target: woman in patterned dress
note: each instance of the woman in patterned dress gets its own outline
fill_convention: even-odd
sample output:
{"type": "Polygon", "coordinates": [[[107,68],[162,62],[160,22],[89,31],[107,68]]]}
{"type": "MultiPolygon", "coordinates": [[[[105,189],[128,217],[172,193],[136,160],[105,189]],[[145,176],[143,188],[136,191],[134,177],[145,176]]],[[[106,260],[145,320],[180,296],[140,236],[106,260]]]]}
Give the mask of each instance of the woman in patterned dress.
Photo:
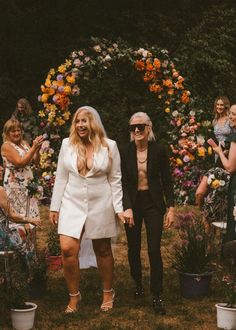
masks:
{"type": "MultiPolygon", "coordinates": [[[[230,147],[228,157],[224,153],[220,145],[213,148],[214,152],[219,156],[225,170],[230,173],[230,179],[228,191],[228,199],[227,222],[227,226],[226,233],[225,242],[233,240],[236,240],[236,224],[234,216],[236,215],[235,209],[236,199],[236,131],[227,138],[230,143],[230,147]]],[[[231,125],[236,129],[236,104],[231,106],[229,113],[229,117],[231,125]]]]}
{"type": "MultiPolygon", "coordinates": [[[[28,247],[26,240],[24,240],[20,234],[19,230],[13,227],[10,230],[9,226],[9,221],[16,223],[23,224],[31,224],[37,226],[41,223],[36,219],[35,219],[16,213],[12,208],[7,197],[7,195],[3,187],[0,185],[0,250],[13,250],[18,251],[20,255],[22,255],[27,265],[29,266],[31,258],[31,251],[28,247]]],[[[0,167],[0,180],[3,174],[3,169],[4,168],[0,167]]]]}
{"type": "MultiPolygon", "coordinates": [[[[201,208],[203,208],[207,222],[211,223],[215,221],[226,221],[227,205],[227,199],[222,196],[228,187],[228,182],[227,178],[230,175],[222,168],[219,157],[216,155],[215,159],[216,167],[210,169],[203,177],[196,191],[196,204],[201,208]],[[218,189],[211,189],[211,179],[214,175],[216,180],[217,179],[225,182],[225,186],[218,189]],[[218,201],[221,200],[221,203],[218,201]]],[[[230,105],[229,99],[225,96],[220,96],[215,99],[214,105],[214,117],[213,122],[214,134],[217,141],[227,155],[227,138],[233,131],[228,116],[230,105]]]]}
{"type": "MultiPolygon", "coordinates": [[[[36,137],[31,148],[27,142],[23,140],[23,131],[21,123],[15,119],[10,119],[5,124],[3,130],[3,144],[1,148],[1,153],[3,160],[5,172],[3,183],[3,185],[13,208],[17,213],[29,216],[34,219],[39,219],[39,212],[36,198],[28,198],[27,183],[34,177],[30,166],[33,161],[39,161],[39,151],[43,140],[43,136],[36,137]]],[[[35,251],[35,231],[33,226],[26,224],[26,225],[11,223],[9,227],[17,229],[23,238],[27,235],[27,243],[31,249],[33,255],[35,251]]]]}

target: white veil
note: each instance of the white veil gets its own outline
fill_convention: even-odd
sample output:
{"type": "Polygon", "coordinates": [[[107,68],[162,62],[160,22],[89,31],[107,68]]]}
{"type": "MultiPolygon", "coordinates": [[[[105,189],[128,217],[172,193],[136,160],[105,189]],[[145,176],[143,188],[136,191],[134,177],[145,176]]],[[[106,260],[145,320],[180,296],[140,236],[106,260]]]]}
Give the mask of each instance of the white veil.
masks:
{"type": "Polygon", "coordinates": [[[77,110],[80,110],[84,109],[92,114],[96,121],[98,125],[99,125],[103,132],[106,138],[107,136],[107,134],[103,125],[102,121],[98,112],[96,109],[90,106],[82,106],[77,110]]]}

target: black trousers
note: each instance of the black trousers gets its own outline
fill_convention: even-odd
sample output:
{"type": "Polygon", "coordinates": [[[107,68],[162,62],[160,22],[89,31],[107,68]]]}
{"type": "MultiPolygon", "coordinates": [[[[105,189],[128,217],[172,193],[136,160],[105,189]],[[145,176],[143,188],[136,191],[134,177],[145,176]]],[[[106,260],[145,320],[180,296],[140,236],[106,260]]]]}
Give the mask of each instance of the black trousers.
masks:
{"type": "Polygon", "coordinates": [[[163,265],[160,248],[163,226],[163,214],[154,204],[148,191],[138,191],[137,198],[133,209],[135,226],[131,228],[126,224],[125,227],[128,244],[128,257],[131,275],[137,284],[141,283],[142,279],[142,273],[141,258],[140,254],[141,250],[141,238],[142,224],[144,220],[146,229],[147,239],[148,253],[150,265],[150,289],[153,295],[157,295],[162,292],[163,276],[163,265]]]}

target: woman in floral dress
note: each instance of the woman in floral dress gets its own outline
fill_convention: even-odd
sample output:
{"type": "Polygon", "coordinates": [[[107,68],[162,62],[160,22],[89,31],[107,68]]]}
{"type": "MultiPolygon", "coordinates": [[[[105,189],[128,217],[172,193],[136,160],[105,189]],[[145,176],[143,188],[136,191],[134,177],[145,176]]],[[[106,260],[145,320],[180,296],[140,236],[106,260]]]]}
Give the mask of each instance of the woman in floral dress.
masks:
{"type": "MultiPolygon", "coordinates": [[[[1,153],[3,160],[5,172],[3,183],[5,189],[12,207],[17,213],[29,216],[34,219],[39,219],[39,212],[37,202],[37,200],[28,196],[27,184],[33,177],[32,171],[30,166],[32,162],[39,160],[39,151],[43,140],[43,136],[36,137],[31,148],[27,142],[23,140],[23,130],[20,122],[15,119],[10,119],[5,124],[3,130],[3,144],[1,148],[1,153]]],[[[27,235],[27,243],[33,252],[35,249],[35,231],[33,226],[26,224],[26,225],[11,223],[10,228],[15,228],[24,240],[27,235]]]]}
{"type": "MultiPolygon", "coordinates": [[[[228,191],[228,199],[227,222],[227,227],[225,241],[236,240],[236,222],[234,216],[235,216],[236,192],[236,133],[232,133],[229,137],[228,140],[230,143],[229,155],[226,157],[220,145],[213,148],[214,152],[219,156],[224,168],[230,173],[230,179],[228,191]]],[[[236,103],[230,107],[229,117],[232,127],[236,128],[236,103]]]]}
{"type": "MultiPolygon", "coordinates": [[[[24,259],[26,264],[30,269],[30,259],[31,261],[33,256],[31,250],[27,244],[26,240],[23,239],[18,230],[13,227],[10,230],[9,225],[9,221],[17,223],[22,225],[25,224],[29,224],[37,226],[41,223],[36,219],[35,219],[16,213],[12,208],[10,204],[6,193],[3,187],[0,185],[0,250],[13,250],[18,252],[24,259]]],[[[3,170],[0,166],[0,178],[2,178],[3,170]]]]}
{"type": "MultiPolygon", "coordinates": [[[[220,221],[226,222],[227,206],[227,201],[226,197],[228,188],[229,179],[230,175],[223,169],[218,156],[216,155],[215,161],[216,163],[216,167],[210,169],[203,177],[196,191],[196,203],[199,207],[203,209],[206,219],[210,223],[220,221]]],[[[233,132],[233,128],[231,127],[228,115],[230,104],[229,99],[225,96],[220,96],[215,99],[214,105],[214,114],[215,114],[213,122],[214,134],[217,140],[217,141],[227,155],[227,137],[233,132]]]]}

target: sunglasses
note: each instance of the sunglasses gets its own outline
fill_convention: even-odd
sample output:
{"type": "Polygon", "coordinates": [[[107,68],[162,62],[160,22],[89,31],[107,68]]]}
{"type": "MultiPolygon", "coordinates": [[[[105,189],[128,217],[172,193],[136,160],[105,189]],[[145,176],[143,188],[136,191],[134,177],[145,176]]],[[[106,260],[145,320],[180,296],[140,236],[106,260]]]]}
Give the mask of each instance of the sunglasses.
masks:
{"type": "Polygon", "coordinates": [[[141,132],[142,132],[144,131],[146,126],[149,126],[146,124],[131,124],[129,127],[130,132],[135,132],[136,128],[141,132]]]}

